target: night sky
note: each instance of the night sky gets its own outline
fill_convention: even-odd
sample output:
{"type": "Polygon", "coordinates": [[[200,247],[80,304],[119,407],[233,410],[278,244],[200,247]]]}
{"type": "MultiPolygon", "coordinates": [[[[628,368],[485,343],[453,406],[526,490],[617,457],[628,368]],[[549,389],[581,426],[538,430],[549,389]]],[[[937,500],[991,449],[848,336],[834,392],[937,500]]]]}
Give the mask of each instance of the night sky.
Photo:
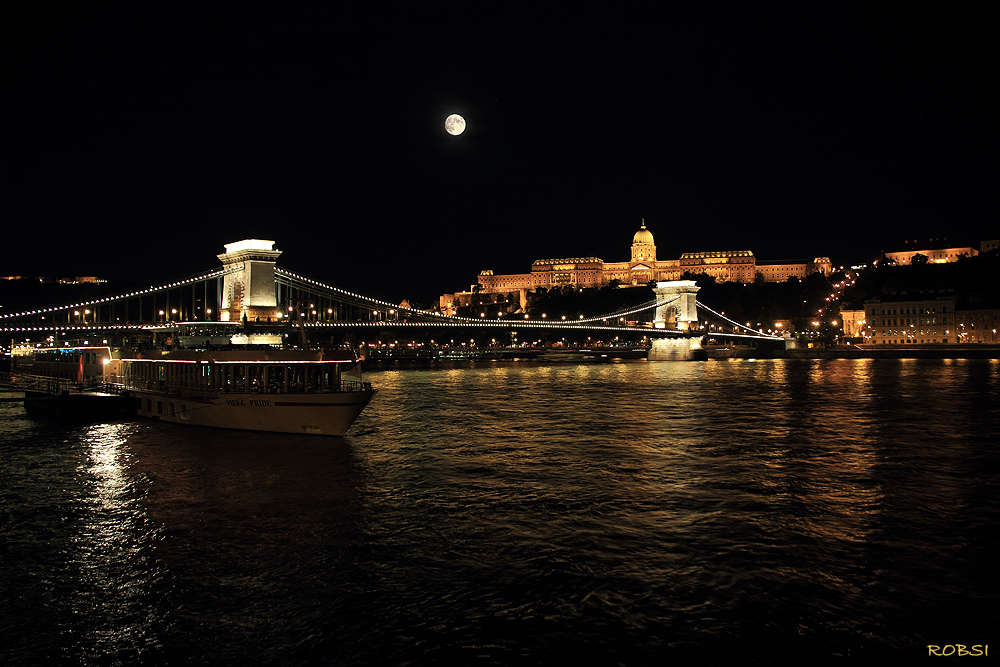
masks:
{"type": "Polygon", "coordinates": [[[418,301],[469,287],[481,269],[525,273],[536,258],[584,256],[623,262],[642,217],[654,235],[660,260],[692,251],[751,249],[760,260],[830,255],[836,264],[860,261],[903,240],[943,236],[971,242],[997,237],[997,42],[990,4],[798,5],[701,3],[694,9],[650,13],[619,5],[523,11],[498,3],[347,13],[262,12],[231,4],[228,13],[206,13],[199,5],[105,12],[91,6],[23,8],[5,18],[3,223],[6,249],[0,275],[94,275],[149,284],[217,267],[223,244],[245,238],[274,239],[284,268],[383,299],[418,301]],[[469,129],[456,138],[442,126],[449,113],[463,114],[469,129]]]}

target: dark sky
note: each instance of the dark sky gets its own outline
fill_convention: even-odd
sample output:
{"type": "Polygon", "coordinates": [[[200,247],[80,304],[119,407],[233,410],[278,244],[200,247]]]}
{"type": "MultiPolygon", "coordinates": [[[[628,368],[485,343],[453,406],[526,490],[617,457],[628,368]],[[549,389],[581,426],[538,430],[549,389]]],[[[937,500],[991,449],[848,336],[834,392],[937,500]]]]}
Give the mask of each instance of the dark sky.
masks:
{"type": "Polygon", "coordinates": [[[997,39],[989,3],[923,5],[698,3],[698,10],[648,12],[606,4],[585,12],[574,6],[527,12],[496,3],[419,11],[398,6],[365,13],[259,11],[232,4],[228,13],[209,14],[197,5],[100,13],[92,7],[24,9],[5,18],[3,226],[7,249],[0,274],[93,275],[151,283],[216,267],[223,244],[249,237],[275,239],[284,268],[387,300],[420,299],[468,287],[481,269],[523,273],[537,257],[595,256],[622,262],[642,217],[655,236],[660,260],[690,251],[748,249],[764,259],[829,255],[837,262],[854,262],[906,238],[945,236],[973,241],[997,237],[997,39]],[[469,129],[457,138],[443,132],[448,113],[464,114],[469,129]]]}

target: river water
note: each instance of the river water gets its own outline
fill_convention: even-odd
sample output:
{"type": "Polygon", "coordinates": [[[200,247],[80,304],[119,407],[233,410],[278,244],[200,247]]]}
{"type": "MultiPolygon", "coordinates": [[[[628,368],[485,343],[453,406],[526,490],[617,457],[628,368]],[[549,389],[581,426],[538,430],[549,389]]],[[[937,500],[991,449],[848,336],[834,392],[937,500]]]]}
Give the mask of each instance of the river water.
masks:
{"type": "Polygon", "coordinates": [[[996,554],[1000,552],[1000,362],[985,360],[774,360],[550,365],[501,362],[422,370],[382,370],[366,374],[380,392],[345,439],[199,429],[145,421],[70,426],[27,417],[18,404],[0,403],[0,664],[163,665],[564,664],[760,664],[907,661],[927,656],[927,645],[989,645],[1000,656],[996,554]]]}

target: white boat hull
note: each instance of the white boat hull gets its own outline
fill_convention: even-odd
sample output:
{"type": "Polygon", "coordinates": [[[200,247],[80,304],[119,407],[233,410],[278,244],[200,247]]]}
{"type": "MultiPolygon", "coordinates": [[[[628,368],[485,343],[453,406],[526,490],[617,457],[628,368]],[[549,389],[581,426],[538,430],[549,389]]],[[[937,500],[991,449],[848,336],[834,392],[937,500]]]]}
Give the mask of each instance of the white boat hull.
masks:
{"type": "Polygon", "coordinates": [[[228,394],[217,397],[188,397],[133,390],[132,394],[137,397],[137,414],[167,422],[208,427],[299,434],[343,436],[374,396],[375,390],[346,392],[302,394],[266,393],[228,394]]]}

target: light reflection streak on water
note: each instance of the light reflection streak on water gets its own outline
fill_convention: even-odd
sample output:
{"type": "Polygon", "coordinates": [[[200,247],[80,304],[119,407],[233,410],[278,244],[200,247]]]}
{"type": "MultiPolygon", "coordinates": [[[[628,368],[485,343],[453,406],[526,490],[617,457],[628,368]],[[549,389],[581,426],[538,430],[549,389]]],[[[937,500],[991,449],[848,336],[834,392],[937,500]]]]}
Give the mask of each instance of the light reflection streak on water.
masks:
{"type": "MultiPolygon", "coordinates": [[[[1000,418],[1000,363],[979,361],[761,361],[474,367],[369,373],[380,393],[344,440],[278,437],[143,422],[135,431],[102,427],[4,451],[31,461],[54,455],[70,463],[39,480],[42,469],[8,464],[0,495],[17,504],[56,488],[43,511],[21,512],[7,531],[34,560],[59,560],[45,575],[56,580],[51,600],[75,608],[73,619],[38,604],[19,603],[29,629],[71,627],[73,635],[50,633],[72,657],[99,664],[464,664],[516,664],[567,661],[566,651],[578,648],[573,664],[786,664],[886,647],[897,661],[943,636],[984,644],[996,623],[997,425],[1000,418]],[[61,536],[58,555],[38,538],[40,521],[70,505],[71,518],[47,531],[61,536]],[[777,661],[783,646],[791,660],[777,661]]],[[[18,567],[8,569],[23,582],[17,603],[43,587],[18,567]]]]}
{"type": "Polygon", "coordinates": [[[77,499],[83,517],[78,535],[73,541],[75,552],[70,554],[71,563],[78,572],[80,584],[77,596],[72,602],[74,613],[89,615],[92,620],[83,637],[86,648],[100,655],[138,656],[150,643],[149,619],[144,618],[143,600],[154,577],[143,557],[143,550],[149,547],[149,537],[135,482],[128,472],[130,454],[126,441],[136,427],[127,423],[90,424],[81,435],[87,458],[81,462],[78,470],[89,493],[77,499]]]}

